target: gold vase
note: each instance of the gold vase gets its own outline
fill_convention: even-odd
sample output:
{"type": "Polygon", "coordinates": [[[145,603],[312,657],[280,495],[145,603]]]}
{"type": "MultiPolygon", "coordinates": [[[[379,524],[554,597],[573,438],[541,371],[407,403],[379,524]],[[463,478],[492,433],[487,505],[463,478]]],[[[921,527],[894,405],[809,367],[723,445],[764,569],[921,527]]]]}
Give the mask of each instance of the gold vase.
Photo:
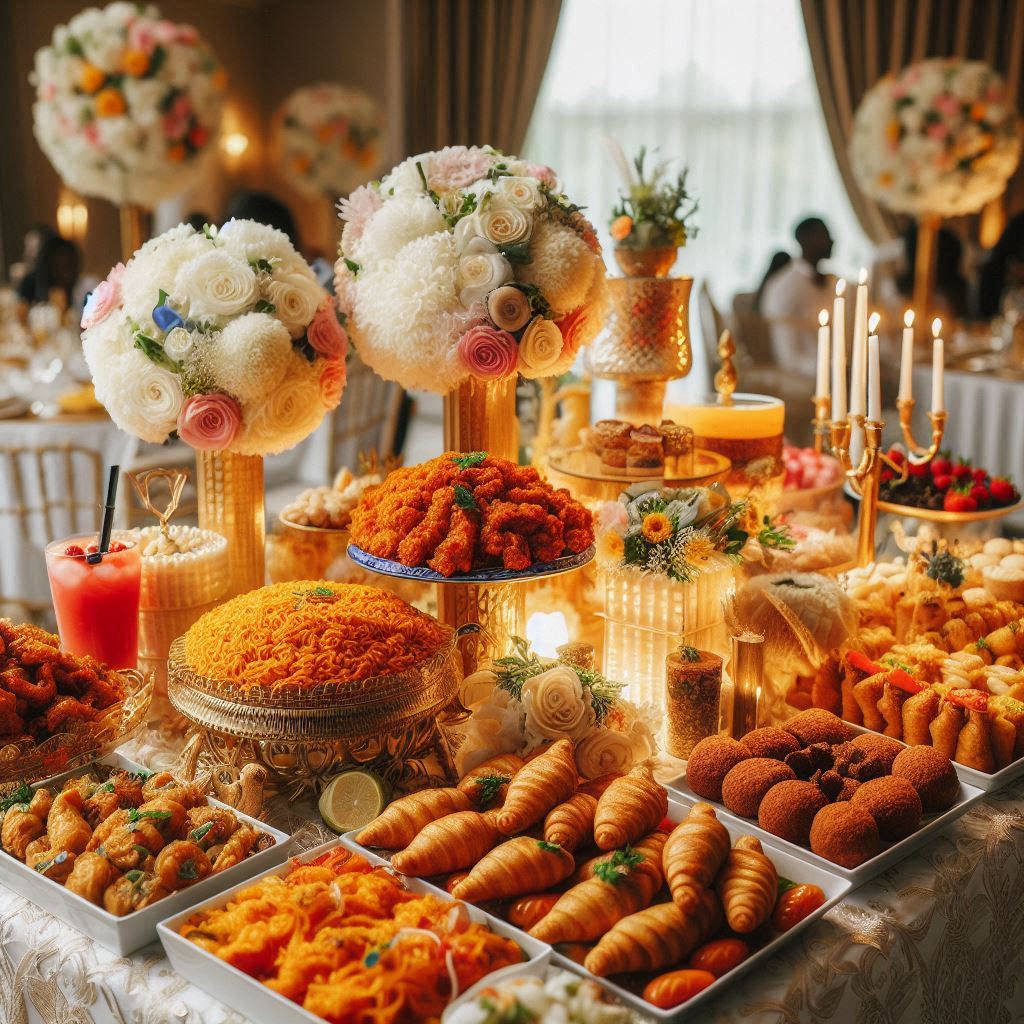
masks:
{"type": "Polygon", "coordinates": [[[617,247],[614,251],[619,268],[629,277],[663,278],[667,276],[676,262],[678,251],[677,247],[665,246],[666,247],[644,248],[617,247]]]}
{"type": "Polygon", "coordinates": [[[469,675],[493,658],[505,656],[508,652],[510,638],[515,635],[523,635],[525,627],[525,585],[520,583],[496,583],[484,584],[462,583],[438,584],[438,617],[440,621],[455,628],[476,622],[482,630],[465,638],[461,645],[461,651],[464,674],[469,675]]]}
{"type": "Polygon", "coordinates": [[[224,599],[259,588],[265,583],[264,473],[262,456],[244,456],[225,451],[196,451],[199,527],[220,533],[228,540],[228,585],[224,599]]]}
{"type": "Polygon", "coordinates": [[[447,451],[467,452],[485,451],[494,456],[514,462],[518,461],[519,433],[515,404],[516,376],[497,381],[487,382],[470,379],[444,397],[444,444],[447,451]]]}

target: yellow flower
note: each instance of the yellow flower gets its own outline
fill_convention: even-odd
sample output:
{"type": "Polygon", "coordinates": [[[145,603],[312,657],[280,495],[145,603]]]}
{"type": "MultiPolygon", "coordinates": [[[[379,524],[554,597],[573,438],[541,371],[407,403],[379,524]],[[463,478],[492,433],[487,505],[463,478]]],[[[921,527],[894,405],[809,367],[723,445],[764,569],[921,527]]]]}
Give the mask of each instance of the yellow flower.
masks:
{"type": "Polygon", "coordinates": [[[624,540],[615,530],[608,530],[598,536],[597,553],[598,561],[603,564],[618,564],[624,556],[624,540]]]}
{"type": "Polygon", "coordinates": [[[647,514],[643,521],[641,531],[646,540],[654,544],[659,543],[671,537],[673,532],[672,522],[664,513],[655,512],[647,514]]]}
{"type": "Polygon", "coordinates": [[[985,120],[987,113],[987,104],[980,102],[976,102],[971,106],[970,113],[971,119],[975,121],[981,121],[985,120]]]}
{"type": "Polygon", "coordinates": [[[122,55],[121,62],[121,68],[125,73],[134,77],[140,77],[146,74],[150,66],[150,60],[148,55],[142,50],[130,49],[126,49],[122,55]]]}
{"type": "Polygon", "coordinates": [[[690,564],[699,564],[707,561],[715,552],[714,542],[708,537],[699,533],[693,536],[683,547],[682,554],[685,561],[690,564]]]}
{"type": "Polygon", "coordinates": [[[83,91],[90,95],[94,94],[102,87],[106,80],[106,74],[100,69],[91,63],[85,62],[82,66],[79,76],[79,84],[83,91]]]}
{"type": "Polygon", "coordinates": [[[211,80],[214,88],[222,92],[227,86],[228,78],[226,71],[222,68],[218,68],[213,74],[211,80]]]}
{"type": "Polygon", "coordinates": [[[892,119],[887,124],[885,130],[886,139],[890,144],[895,145],[899,141],[901,134],[901,126],[898,119],[892,119]]]}
{"type": "Polygon", "coordinates": [[[117,89],[112,87],[106,87],[96,97],[96,112],[99,117],[114,117],[122,115],[127,108],[123,97],[117,89]]]}
{"type": "Polygon", "coordinates": [[[621,241],[628,237],[632,230],[633,224],[632,218],[627,215],[621,215],[614,219],[610,227],[610,232],[614,240],[621,241]]]}

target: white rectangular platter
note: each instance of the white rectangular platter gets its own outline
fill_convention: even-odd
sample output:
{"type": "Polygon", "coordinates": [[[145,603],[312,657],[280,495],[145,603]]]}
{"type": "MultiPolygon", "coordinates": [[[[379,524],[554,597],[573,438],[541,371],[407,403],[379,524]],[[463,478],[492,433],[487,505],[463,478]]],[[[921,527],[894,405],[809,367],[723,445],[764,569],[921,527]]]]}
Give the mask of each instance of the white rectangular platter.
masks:
{"type": "MultiPolygon", "coordinates": [[[[653,1020],[679,1022],[691,1019],[695,1010],[714,997],[755,965],[771,956],[795,936],[822,916],[852,889],[852,882],[840,876],[837,867],[827,862],[811,863],[786,848],[790,846],[759,830],[747,828],[743,820],[723,812],[718,815],[733,841],[743,834],[756,834],[761,841],[765,852],[775,865],[779,875],[799,884],[815,884],[821,888],[826,898],[824,905],[788,931],[777,935],[739,965],[682,1006],[668,1010],[662,1010],[643,1000],[640,995],[607,978],[597,978],[580,965],[554,950],[551,959],[553,964],[596,981],[623,1002],[653,1020]]],[[[687,815],[693,799],[681,799],[670,791],[668,818],[676,824],[687,815]]],[[[342,837],[342,842],[349,848],[361,853],[375,863],[388,864],[386,857],[360,847],[353,832],[342,837]]],[[[486,914],[492,922],[503,924],[516,936],[529,937],[492,914],[486,914]]],[[[447,895],[443,889],[429,883],[421,883],[437,893],[447,895]]]]}
{"type": "MultiPolygon", "coordinates": [[[[257,980],[181,936],[178,931],[194,913],[224,906],[237,892],[254,883],[254,878],[233,887],[159,923],[158,934],[171,963],[178,973],[236,1011],[255,1021],[271,1024],[323,1024],[323,1019],[267,987],[257,980]]],[[[516,942],[528,959],[523,965],[514,965],[487,977],[490,982],[499,979],[507,972],[523,973],[524,969],[540,971],[550,959],[550,947],[467,904],[472,920],[487,923],[493,931],[516,942]]],[[[336,838],[299,856],[291,862],[306,863],[326,852],[344,844],[336,838]]],[[[438,892],[436,888],[414,879],[404,879],[413,892],[438,892]]],[[[260,877],[285,874],[289,865],[280,865],[270,871],[261,872],[260,877]]],[[[372,863],[382,862],[380,858],[367,856],[372,863]]]]}
{"type": "MultiPolygon", "coordinates": [[[[908,856],[956,820],[977,800],[983,796],[982,791],[960,780],[960,798],[951,808],[937,815],[926,817],[918,830],[901,841],[883,846],[878,854],[856,868],[845,868],[813,852],[808,848],[789,842],[759,827],[756,820],[747,819],[735,814],[716,801],[703,801],[713,805],[720,819],[730,827],[734,824],[761,840],[783,850],[804,863],[822,868],[850,882],[853,887],[858,887],[908,856]]],[[[684,775],[667,783],[669,790],[691,803],[704,800],[691,790],[684,775]]]]}
{"type": "MultiPolygon", "coordinates": [[[[5,852],[0,851],[0,884],[17,893],[72,927],[94,939],[105,948],[123,957],[157,939],[156,925],[160,920],[253,875],[282,862],[291,848],[291,837],[257,820],[234,811],[238,818],[272,837],[273,845],[221,873],[212,875],[190,887],[180,890],[149,906],[120,918],[40,874],[5,852]]],[[[58,786],[64,778],[86,774],[94,763],[131,771],[146,770],[119,754],[114,753],[89,764],[37,784],[32,788],[58,786]]],[[[213,806],[228,807],[211,797],[210,802],[213,806]]]]}

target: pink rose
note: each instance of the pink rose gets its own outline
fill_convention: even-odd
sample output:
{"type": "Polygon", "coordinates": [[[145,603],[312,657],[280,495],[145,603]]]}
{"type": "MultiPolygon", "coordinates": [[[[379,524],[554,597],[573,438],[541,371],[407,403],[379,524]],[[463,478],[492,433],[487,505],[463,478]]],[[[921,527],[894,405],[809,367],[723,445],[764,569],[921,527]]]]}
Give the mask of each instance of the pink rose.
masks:
{"type": "Polygon", "coordinates": [[[346,381],[347,371],[345,361],[340,359],[325,362],[323,371],[320,377],[320,387],[321,397],[324,407],[328,410],[333,410],[339,404],[346,381]]]}
{"type": "Polygon", "coordinates": [[[526,166],[525,174],[538,180],[551,189],[556,189],[558,185],[558,181],[556,173],[553,169],[545,165],[539,164],[527,163],[526,166]]]}
{"type": "Polygon", "coordinates": [[[457,351],[460,360],[465,367],[478,378],[485,380],[498,380],[515,373],[518,360],[518,348],[514,337],[507,332],[498,330],[486,325],[477,325],[469,329],[459,340],[457,351]]]}
{"type": "Polygon", "coordinates": [[[88,297],[84,307],[81,328],[85,330],[102,321],[121,305],[122,298],[121,279],[125,270],[124,263],[118,263],[109,273],[107,279],[99,284],[96,288],[88,297]]]}
{"type": "Polygon", "coordinates": [[[346,353],[348,342],[347,334],[339,322],[332,301],[328,298],[321,303],[306,330],[307,339],[314,350],[320,355],[329,360],[342,359],[346,353]]]}
{"type": "Polygon", "coordinates": [[[931,122],[926,129],[926,133],[930,139],[940,140],[945,139],[949,132],[948,124],[942,122],[931,122]]]}
{"type": "Polygon", "coordinates": [[[960,109],[960,101],[955,97],[947,92],[937,97],[934,102],[935,107],[937,111],[946,117],[952,117],[959,113],[960,109]]]}
{"type": "Polygon", "coordinates": [[[221,392],[188,397],[183,404],[178,423],[178,433],[182,441],[196,449],[209,450],[226,450],[234,440],[241,426],[242,413],[238,403],[228,395],[221,392]]]}

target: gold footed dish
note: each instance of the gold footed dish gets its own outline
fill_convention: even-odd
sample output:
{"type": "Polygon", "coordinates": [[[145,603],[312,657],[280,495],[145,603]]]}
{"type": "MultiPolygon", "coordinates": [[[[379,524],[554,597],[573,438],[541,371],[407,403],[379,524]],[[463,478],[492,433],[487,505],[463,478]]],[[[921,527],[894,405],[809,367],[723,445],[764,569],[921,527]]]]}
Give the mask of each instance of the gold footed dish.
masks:
{"type": "Polygon", "coordinates": [[[626,276],[633,277],[665,278],[672,269],[678,257],[678,249],[672,246],[649,248],[637,248],[621,246],[614,249],[615,258],[619,267],[626,276]]]}

